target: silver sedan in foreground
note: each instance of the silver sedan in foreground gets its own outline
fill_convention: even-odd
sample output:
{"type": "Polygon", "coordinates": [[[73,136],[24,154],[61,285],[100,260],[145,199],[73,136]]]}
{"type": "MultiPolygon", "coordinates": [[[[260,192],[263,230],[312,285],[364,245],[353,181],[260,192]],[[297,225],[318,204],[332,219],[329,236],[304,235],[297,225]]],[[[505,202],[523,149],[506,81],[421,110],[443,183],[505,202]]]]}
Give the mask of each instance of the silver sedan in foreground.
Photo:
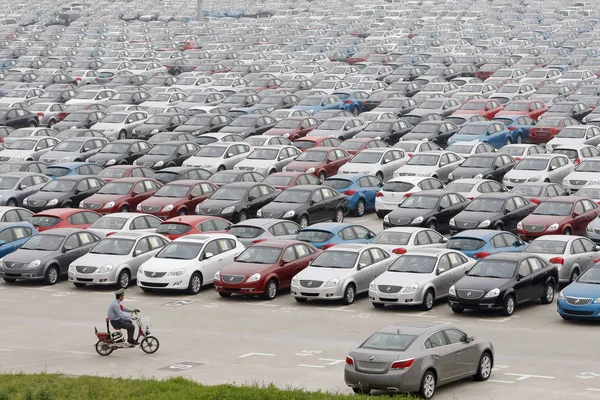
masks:
{"type": "Polygon", "coordinates": [[[355,350],[349,353],[345,361],[344,377],[346,384],[352,388],[355,393],[368,393],[372,390],[382,390],[393,393],[408,392],[417,392],[422,398],[429,399],[434,396],[436,387],[466,378],[471,377],[479,381],[485,381],[491,376],[494,360],[494,346],[487,340],[470,336],[449,324],[424,323],[415,322],[394,324],[383,328],[373,334],[355,350]]]}

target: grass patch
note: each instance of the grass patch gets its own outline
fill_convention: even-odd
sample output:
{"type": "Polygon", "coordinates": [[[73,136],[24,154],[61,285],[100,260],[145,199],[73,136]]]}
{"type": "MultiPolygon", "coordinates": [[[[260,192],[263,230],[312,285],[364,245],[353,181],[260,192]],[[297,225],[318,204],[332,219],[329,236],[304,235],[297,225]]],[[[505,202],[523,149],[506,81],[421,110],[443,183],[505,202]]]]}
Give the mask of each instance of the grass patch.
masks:
{"type": "MultiPolygon", "coordinates": [[[[57,374],[2,374],[0,378],[0,400],[117,400],[121,399],[154,400],[185,400],[189,399],[218,400],[331,400],[368,399],[368,396],[361,396],[341,394],[333,394],[321,392],[309,392],[301,390],[285,390],[279,389],[274,386],[245,386],[225,385],[205,386],[184,378],[173,378],[165,380],[108,378],[90,376],[68,377],[57,374]]],[[[397,400],[407,399],[411,397],[396,396],[397,400]]]]}

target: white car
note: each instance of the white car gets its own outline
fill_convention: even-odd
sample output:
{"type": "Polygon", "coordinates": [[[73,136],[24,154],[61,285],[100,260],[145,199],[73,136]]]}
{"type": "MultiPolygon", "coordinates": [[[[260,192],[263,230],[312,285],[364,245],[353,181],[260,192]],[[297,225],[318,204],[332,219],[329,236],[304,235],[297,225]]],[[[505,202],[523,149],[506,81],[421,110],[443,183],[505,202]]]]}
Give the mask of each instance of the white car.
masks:
{"type": "Polygon", "coordinates": [[[123,139],[132,138],[132,131],[137,127],[145,122],[149,117],[148,113],[141,111],[133,111],[129,112],[121,112],[109,114],[90,128],[102,132],[108,139],[117,139],[121,140],[123,139]]]}
{"type": "Polygon", "coordinates": [[[186,291],[191,294],[198,294],[203,286],[213,283],[215,274],[225,265],[231,264],[234,260],[245,248],[235,236],[227,234],[203,234],[201,235],[188,235],[177,239],[167,245],[158,253],[139,267],[137,278],[137,284],[143,291],[160,290],[175,290],[186,291]]]}
{"type": "Polygon", "coordinates": [[[559,154],[539,154],[525,157],[510,171],[504,177],[502,182],[506,187],[511,188],[519,184],[527,182],[549,182],[562,184],[565,177],[574,170],[574,165],[567,156],[559,154]]]}
{"type": "Polygon", "coordinates": [[[464,158],[467,158],[472,155],[480,153],[493,152],[497,151],[494,147],[486,143],[475,141],[469,142],[457,142],[450,145],[446,148],[447,151],[451,151],[455,153],[464,158]]]}
{"type": "Polygon", "coordinates": [[[76,96],[65,103],[66,106],[81,104],[88,105],[97,104],[101,104],[106,102],[112,98],[117,92],[111,89],[95,89],[91,90],[86,90],[81,92],[76,96]]]}
{"type": "Polygon", "coordinates": [[[140,103],[141,106],[149,108],[161,107],[165,107],[173,105],[178,104],[185,100],[187,96],[185,93],[178,91],[172,92],[165,92],[154,94],[144,102],[140,103]]]}
{"type": "Polygon", "coordinates": [[[100,237],[106,237],[118,232],[133,232],[150,233],[155,232],[158,227],[163,221],[159,218],[153,215],[140,213],[124,212],[122,213],[116,213],[105,215],[94,222],[87,230],[88,230],[100,237]]]}
{"type": "Polygon", "coordinates": [[[501,184],[493,180],[488,179],[462,178],[461,179],[457,179],[449,183],[444,189],[447,191],[460,194],[467,199],[471,200],[483,194],[490,193],[501,193],[508,192],[507,188],[501,184]]]}
{"type": "Polygon", "coordinates": [[[425,248],[441,248],[445,247],[449,240],[440,233],[430,228],[418,227],[411,227],[405,226],[403,227],[394,227],[386,229],[376,235],[372,240],[370,244],[374,244],[386,251],[395,254],[400,255],[408,252],[425,248]]]}
{"type": "Polygon", "coordinates": [[[563,187],[572,193],[576,192],[583,187],[587,185],[591,185],[600,184],[600,157],[595,159],[591,159],[583,160],[572,172],[565,176],[562,182],[563,187]]]}
{"type": "Polygon", "coordinates": [[[364,174],[377,176],[380,180],[385,181],[391,178],[395,170],[405,165],[410,158],[403,150],[391,148],[377,148],[375,149],[366,149],[361,151],[348,162],[340,167],[338,171],[339,174],[364,174]]]}
{"type": "MultiPolygon", "coordinates": [[[[405,151],[408,155],[410,157],[417,153],[424,152],[432,150],[434,151],[438,150],[442,150],[440,146],[433,142],[426,141],[420,140],[401,140],[392,147],[399,148],[405,151]]],[[[362,117],[363,114],[359,115],[362,117]]]]}
{"type": "Polygon", "coordinates": [[[211,144],[206,145],[195,154],[183,162],[183,166],[195,166],[203,168],[213,173],[233,169],[235,165],[246,158],[251,153],[251,146],[246,143],[237,143],[233,143],[211,144]]]}
{"type": "Polygon", "coordinates": [[[429,176],[439,179],[443,182],[448,182],[448,175],[461,165],[464,159],[454,152],[448,151],[430,151],[416,154],[403,166],[394,172],[393,177],[404,176],[429,176]]]}
{"type": "Polygon", "coordinates": [[[568,126],[561,130],[554,138],[547,142],[546,149],[549,151],[563,145],[571,145],[584,144],[596,146],[600,144],[600,129],[598,126],[590,125],[577,125],[575,126],[568,126]]]}
{"type": "Polygon", "coordinates": [[[376,195],[375,204],[376,213],[379,218],[382,218],[390,212],[394,210],[407,198],[413,194],[422,190],[443,189],[444,185],[441,181],[435,178],[416,176],[404,176],[390,179],[376,195]]]}

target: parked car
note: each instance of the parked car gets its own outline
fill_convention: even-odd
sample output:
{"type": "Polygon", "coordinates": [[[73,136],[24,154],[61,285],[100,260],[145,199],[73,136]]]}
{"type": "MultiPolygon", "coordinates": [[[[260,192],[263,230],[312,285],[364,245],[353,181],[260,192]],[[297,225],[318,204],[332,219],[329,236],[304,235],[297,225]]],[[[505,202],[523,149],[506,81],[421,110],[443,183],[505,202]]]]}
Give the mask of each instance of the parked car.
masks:
{"type": "Polygon", "coordinates": [[[179,142],[169,142],[158,144],[153,147],[144,155],[133,162],[134,165],[144,166],[156,170],[178,166],[182,166],[182,163],[198,151],[198,147],[195,143],[189,142],[179,142]]]}
{"type": "Polygon", "coordinates": [[[581,275],[579,278],[566,287],[559,293],[557,303],[557,309],[560,316],[566,320],[576,320],[597,319],[600,311],[598,304],[595,299],[600,298],[600,294],[598,290],[600,282],[600,267],[596,264],[581,275]]]}
{"type": "Polygon", "coordinates": [[[358,217],[363,216],[365,212],[374,210],[375,206],[377,193],[384,185],[381,179],[376,176],[360,174],[339,174],[326,179],[322,184],[328,186],[336,190],[341,193],[347,196],[349,211],[358,217]]]}
{"type": "Polygon", "coordinates": [[[362,225],[347,223],[327,222],[314,224],[304,228],[297,234],[297,239],[309,243],[315,247],[324,250],[339,244],[358,243],[369,244],[376,234],[362,225]]]}
{"type": "Polygon", "coordinates": [[[154,195],[161,186],[161,183],[154,179],[150,178],[134,178],[130,177],[113,180],[105,185],[96,192],[79,203],[79,207],[96,211],[101,214],[106,214],[116,212],[128,212],[132,210],[136,210],[138,205],[143,201],[154,195]]]}
{"type": "Polygon", "coordinates": [[[32,236],[38,233],[34,226],[27,222],[0,222],[0,257],[3,257],[13,252],[18,249],[32,236]]]}
{"type": "Polygon", "coordinates": [[[30,223],[40,232],[51,229],[62,228],[75,228],[86,229],[100,218],[100,214],[93,211],[89,211],[72,208],[55,208],[35,213],[30,219],[30,223]]]}
{"type": "Polygon", "coordinates": [[[206,181],[192,180],[178,180],[165,185],[137,204],[137,211],[155,215],[162,219],[166,219],[184,215],[191,214],[195,209],[199,205],[218,189],[218,187],[206,181]]]}
{"type": "Polygon", "coordinates": [[[150,233],[155,232],[158,227],[163,221],[158,218],[148,214],[125,212],[103,215],[90,225],[88,229],[91,232],[102,238],[110,236],[116,233],[123,232],[150,233]]]}
{"type": "Polygon", "coordinates": [[[118,140],[107,144],[95,154],[88,158],[88,161],[99,165],[108,167],[109,166],[131,164],[136,160],[147,153],[152,147],[152,145],[142,140],[130,139],[123,140],[118,140]]]}
{"type": "Polygon", "coordinates": [[[501,253],[522,252],[528,245],[517,236],[509,232],[487,229],[474,229],[472,230],[465,230],[457,233],[448,240],[447,248],[460,251],[467,256],[472,258],[479,259],[485,258],[492,254],[501,253]]]}
{"type": "Polygon", "coordinates": [[[549,182],[561,184],[566,176],[572,172],[575,167],[568,157],[560,154],[538,154],[525,157],[515,165],[513,169],[505,174],[502,182],[507,188],[512,188],[519,184],[534,182],[549,182]]]}
{"type": "Polygon", "coordinates": [[[184,215],[168,219],[164,221],[159,220],[160,224],[155,231],[172,240],[176,239],[183,236],[195,234],[212,233],[228,233],[232,227],[232,223],[222,218],[209,216],[184,215]]]}
{"type": "Polygon", "coordinates": [[[10,172],[6,173],[0,174],[0,205],[12,207],[22,206],[24,199],[33,194],[38,192],[50,179],[46,176],[38,173],[24,172],[10,172]]]}

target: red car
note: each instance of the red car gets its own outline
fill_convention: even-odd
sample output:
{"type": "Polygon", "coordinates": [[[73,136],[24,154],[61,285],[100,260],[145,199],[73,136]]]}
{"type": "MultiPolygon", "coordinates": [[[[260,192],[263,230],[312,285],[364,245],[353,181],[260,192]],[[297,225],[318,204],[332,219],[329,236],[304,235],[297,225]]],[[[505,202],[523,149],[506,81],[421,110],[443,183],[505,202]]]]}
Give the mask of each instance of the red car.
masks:
{"type": "Polygon", "coordinates": [[[301,139],[295,140],[292,144],[300,150],[304,152],[305,150],[310,149],[316,147],[336,147],[340,145],[342,141],[336,138],[330,137],[306,137],[301,139]]]}
{"type": "Polygon", "coordinates": [[[192,234],[213,233],[226,233],[230,230],[232,223],[220,217],[212,216],[185,215],[187,216],[180,216],[169,219],[160,224],[157,229],[157,233],[161,234],[172,240],[184,236],[192,234]]]}
{"type": "Polygon", "coordinates": [[[94,194],[84,200],[80,204],[80,208],[84,208],[97,211],[101,214],[106,214],[116,212],[128,212],[136,209],[139,203],[153,195],[163,184],[151,178],[121,178],[109,182],[94,194]]]}
{"type": "Polygon", "coordinates": [[[304,172],[311,173],[323,181],[326,178],[337,174],[339,168],[354,157],[342,149],[330,147],[320,147],[318,148],[308,149],[301,154],[293,161],[284,167],[284,172],[304,172]]]}
{"type": "Polygon", "coordinates": [[[279,88],[279,87],[283,82],[282,80],[277,78],[271,77],[260,77],[248,83],[246,89],[254,90],[258,93],[264,90],[275,89],[279,88]]]}
{"type": "Polygon", "coordinates": [[[40,232],[51,229],[58,228],[80,228],[84,229],[89,227],[94,222],[101,218],[100,214],[93,211],[70,208],[58,208],[54,209],[50,209],[34,214],[31,218],[30,223],[40,232]]]}
{"type": "Polygon", "coordinates": [[[266,240],[257,243],[246,249],[238,256],[233,264],[225,265],[214,279],[214,287],[221,297],[229,297],[233,294],[251,295],[262,294],[265,299],[270,300],[275,298],[279,290],[289,288],[293,277],[308,266],[311,261],[322,252],[308,243],[291,240],[284,241],[276,240],[266,240]]]}
{"type": "Polygon", "coordinates": [[[323,182],[313,175],[313,174],[301,172],[280,172],[268,175],[262,182],[271,185],[277,189],[284,190],[288,188],[293,186],[306,185],[319,185],[323,182]]]}
{"type": "Polygon", "coordinates": [[[480,115],[490,120],[498,113],[503,110],[502,104],[498,101],[494,99],[478,99],[474,100],[469,100],[462,105],[459,109],[452,114],[452,116],[469,115],[474,115],[472,114],[480,115]]]}
{"type": "Polygon", "coordinates": [[[154,215],[162,219],[166,219],[178,216],[193,214],[196,206],[205,200],[219,188],[216,185],[207,181],[193,180],[178,180],[173,182],[166,184],[150,197],[146,199],[138,205],[137,211],[154,215]]]}
{"type": "Polygon", "coordinates": [[[496,116],[499,117],[505,115],[512,116],[521,115],[525,115],[537,121],[542,114],[546,112],[550,107],[543,102],[538,100],[515,100],[507,104],[496,116]]]}
{"type": "Polygon", "coordinates": [[[571,196],[560,196],[551,198],[542,202],[530,215],[526,217],[517,224],[517,231],[519,236],[523,239],[527,240],[550,234],[565,234],[585,236],[588,224],[594,220],[600,213],[600,208],[596,202],[586,198],[571,196]]]}
{"type": "Polygon", "coordinates": [[[349,154],[354,155],[365,149],[376,148],[389,147],[389,145],[383,141],[378,139],[366,138],[352,138],[342,142],[338,147],[339,148],[347,151],[349,154]]]}
{"type": "Polygon", "coordinates": [[[149,168],[141,166],[129,165],[119,165],[117,166],[111,166],[106,168],[99,172],[97,176],[107,182],[117,179],[131,177],[143,177],[154,178],[154,171],[149,168]]]}
{"type": "Polygon", "coordinates": [[[308,133],[321,124],[317,119],[310,117],[290,117],[281,120],[272,128],[264,133],[266,135],[278,135],[287,138],[291,141],[295,141],[297,139],[305,137],[308,133]]]}
{"type": "Polygon", "coordinates": [[[575,125],[581,125],[580,122],[570,117],[547,117],[538,121],[536,125],[530,128],[529,135],[529,143],[546,143],[553,138],[563,129],[568,126],[575,125]]]}

